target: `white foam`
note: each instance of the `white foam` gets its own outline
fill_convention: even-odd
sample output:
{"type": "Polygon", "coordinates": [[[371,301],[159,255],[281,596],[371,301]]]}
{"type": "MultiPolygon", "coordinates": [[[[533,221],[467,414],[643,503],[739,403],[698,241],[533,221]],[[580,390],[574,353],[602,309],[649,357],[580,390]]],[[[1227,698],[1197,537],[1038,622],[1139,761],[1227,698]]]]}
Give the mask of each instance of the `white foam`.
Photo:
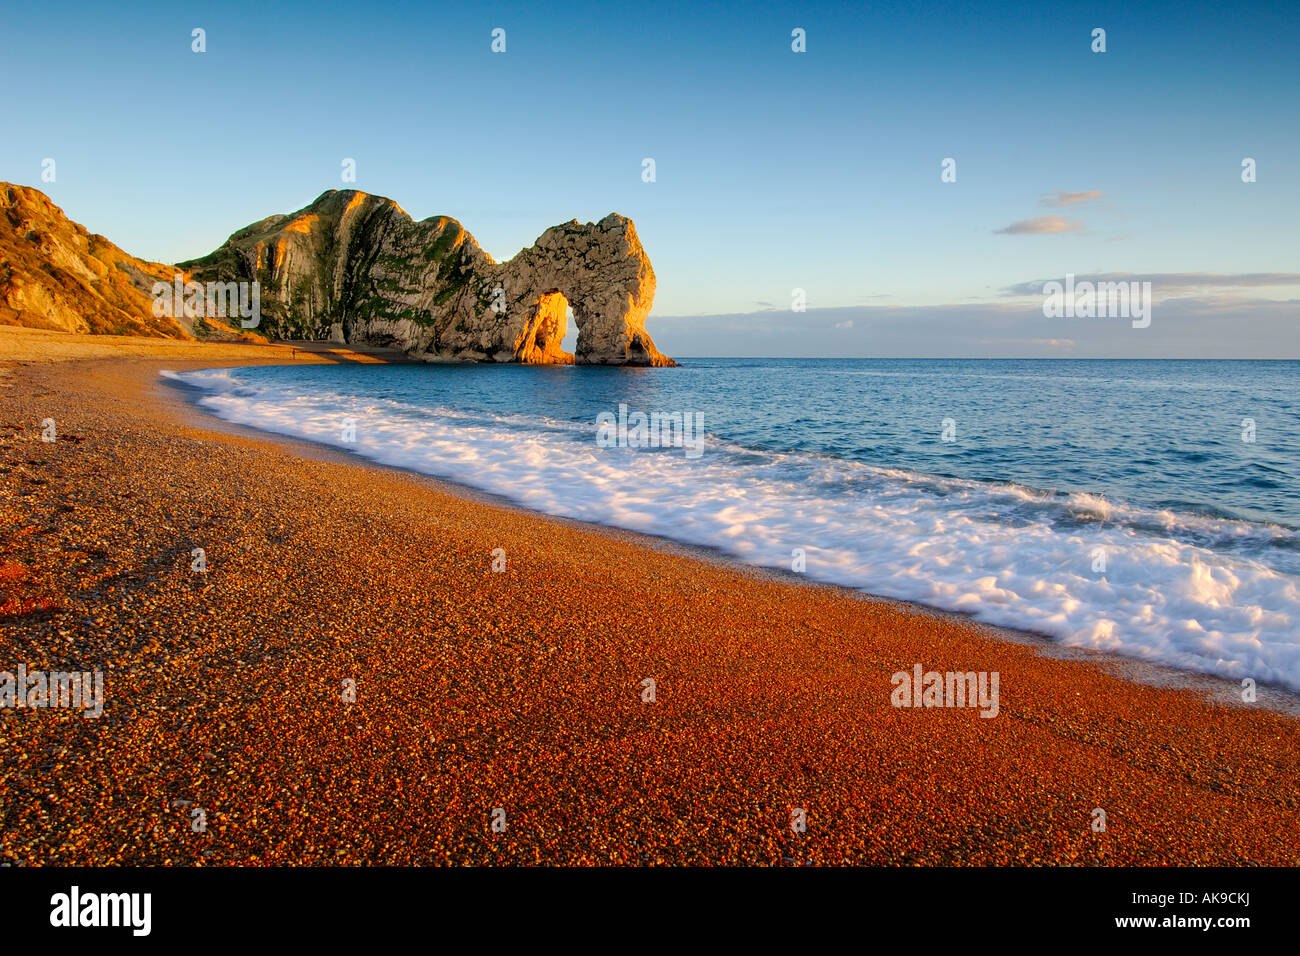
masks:
{"type": "Polygon", "coordinates": [[[1300,690],[1300,550],[1290,529],[1131,507],[1091,495],[1059,495],[1012,485],[942,478],[808,454],[755,452],[710,439],[701,458],[690,460],[679,450],[597,448],[595,425],[432,409],[291,387],[249,388],[227,371],[170,374],[172,378],[208,390],[199,404],[227,420],[348,449],[374,461],[439,476],[507,497],[533,510],[712,546],[753,565],[790,568],[793,548],[806,550],[808,577],[972,615],[980,621],[1043,633],[1071,645],[1096,648],[1236,679],[1248,677],[1300,690]],[[356,442],[342,439],[346,421],[356,422],[356,442]],[[1098,547],[1105,553],[1105,572],[1093,570],[1098,547]]]}

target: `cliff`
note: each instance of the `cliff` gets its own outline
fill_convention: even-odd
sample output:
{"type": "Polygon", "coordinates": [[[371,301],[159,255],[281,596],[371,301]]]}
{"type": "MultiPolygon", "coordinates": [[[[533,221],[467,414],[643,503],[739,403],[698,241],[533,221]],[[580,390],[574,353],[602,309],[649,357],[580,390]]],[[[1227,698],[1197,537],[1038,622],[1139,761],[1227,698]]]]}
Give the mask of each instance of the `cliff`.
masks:
{"type": "Polygon", "coordinates": [[[171,282],[176,270],[170,266],[133,258],[104,238],[71,221],[40,190],[0,182],[0,323],[64,331],[184,338],[192,334],[192,324],[152,314],[152,288],[156,281],[171,282]]]}
{"type": "Polygon", "coordinates": [[[273,216],[234,233],[222,247],[204,258],[177,264],[199,282],[258,281],[261,292],[262,333],[273,337],[319,339],[398,348],[430,359],[540,364],[675,365],[659,352],[643,327],[655,293],[655,275],[631,221],[615,213],[585,226],[575,221],[547,229],[533,246],[498,264],[457,221],[444,216],[415,221],[392,200],[359,192],[331,190],[297,213],[273,216]],[[571,306],[579,333],[574,356],[560,350],[567,323],[566,306],[571,306]]]}

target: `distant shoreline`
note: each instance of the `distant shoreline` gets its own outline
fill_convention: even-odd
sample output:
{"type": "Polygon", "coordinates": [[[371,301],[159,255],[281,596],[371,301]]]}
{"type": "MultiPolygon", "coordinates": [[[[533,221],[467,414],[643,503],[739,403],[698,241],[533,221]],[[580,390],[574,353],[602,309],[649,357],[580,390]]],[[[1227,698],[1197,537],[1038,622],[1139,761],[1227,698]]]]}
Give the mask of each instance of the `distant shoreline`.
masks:
{"type": "MultiPolygon", "coordinates": [[[[208,355],[221,360],[245,357],[255,360],[306,360],[308,354],[294,355],[293,351],[319,356],[325,361],[337,361],[337,356],[354,355],[394,364],[442,364],[406,356],[401,350],[355,345],[342,345],[325,341],[277,341],[259,344],[78,333],[0,324],[0,361],[63,360],[122,357],[183,357],[208,355]]],[[[707,356],[680,355],[677,360],[684,362],[719,360],[752,361],[882,361],[991,362],[1249,362],[1300,363],[1300,358],[1191,358],[1037,357],[811,356],[707,356]]],[[[447,364],[514,365],[519,363],[452,363],[447,364]]]]}

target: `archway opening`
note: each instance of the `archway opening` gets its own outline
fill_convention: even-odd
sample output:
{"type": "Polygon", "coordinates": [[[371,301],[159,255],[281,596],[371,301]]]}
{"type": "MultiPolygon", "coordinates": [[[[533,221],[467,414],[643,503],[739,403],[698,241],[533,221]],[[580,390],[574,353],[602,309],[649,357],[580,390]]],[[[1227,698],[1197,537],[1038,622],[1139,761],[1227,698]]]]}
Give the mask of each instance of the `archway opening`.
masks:
{"type": "Polygon", "coordinates": [[[566,321],[565,326],[566,330],[561,343],[561,349],[572,356],[576,351],[578,336],[578,330],[576,322],[574,319],[572,307],[566,302],[566,321]]]}

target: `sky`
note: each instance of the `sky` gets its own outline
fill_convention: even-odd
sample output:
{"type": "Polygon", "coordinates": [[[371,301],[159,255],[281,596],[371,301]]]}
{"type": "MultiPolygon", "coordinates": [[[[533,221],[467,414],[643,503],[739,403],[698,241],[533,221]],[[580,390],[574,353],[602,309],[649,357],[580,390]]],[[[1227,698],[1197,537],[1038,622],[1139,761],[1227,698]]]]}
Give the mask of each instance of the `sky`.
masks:
{"type": "Polygon", "coordinates": [[[327,188],[356,188],[392,198],[415,217],[455,216],[496,259],[508,259],[556,223],[620,212],[634,220],[659,282],[648,329],[662,351],[675,356],[1300,357],[1300,4],[1142,3],[811,4],[807,3],[312,3],[7,4],[0,24],[7,105],[0,142],[0,179],[41,188],[73,219],[139,257],[170,263],[204,255],[245,224],[305,206],[327,188]],[[1151,322],[1044,316],[1042,284],[1072,274],[1152,281],[1151,322]],[[492,52],[493,29],[505,30],[505,52],[492,52]],[[1242,182],[1243,159],[1255,160],[1255,182],[1242,182]],[[193,29],[205,30],[206,52],[193,52],[193,29]],[[343,160],[355,160],[356,182],[342,181],[343,160]],[[42,181],[43,160],[55,159],[55,181],[42,181]],[[942,181],[944,159],[955,160],[955,182],[942,181]],[[794,29],[804,30],[806,51],[792,50],[794,29]],[[1093,52],[1096,28],[1105,29],[1105,52],[1093,52]],[[654,182],[644,181],[644,159],[654,159],[654,182]]]}

